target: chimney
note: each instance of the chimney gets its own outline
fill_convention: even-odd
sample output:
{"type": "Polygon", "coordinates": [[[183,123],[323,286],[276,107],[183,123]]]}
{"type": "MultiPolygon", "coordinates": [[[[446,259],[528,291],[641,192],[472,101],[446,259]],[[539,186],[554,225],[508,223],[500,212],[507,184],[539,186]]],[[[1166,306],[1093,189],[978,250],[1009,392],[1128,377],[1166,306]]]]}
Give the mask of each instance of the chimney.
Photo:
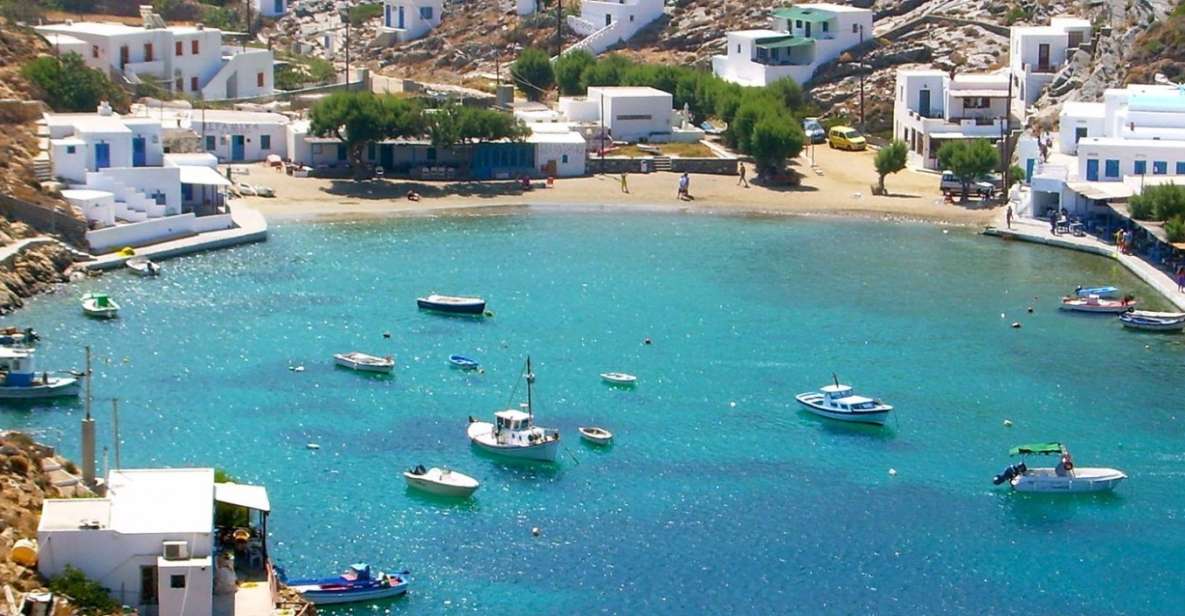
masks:
{"type": "Polygon", "coordinates": [[[202,31],[204,31],[204,23],[202,22],[197,22],[196,26],[197,30],[202,31]]]}
{"type": "Polygon", "coordinates": [[[111,106],[108,101],[101,101],[97,109],[97,114],[101,116],[110,116],[113,114],[113,110],[111,106]]]}

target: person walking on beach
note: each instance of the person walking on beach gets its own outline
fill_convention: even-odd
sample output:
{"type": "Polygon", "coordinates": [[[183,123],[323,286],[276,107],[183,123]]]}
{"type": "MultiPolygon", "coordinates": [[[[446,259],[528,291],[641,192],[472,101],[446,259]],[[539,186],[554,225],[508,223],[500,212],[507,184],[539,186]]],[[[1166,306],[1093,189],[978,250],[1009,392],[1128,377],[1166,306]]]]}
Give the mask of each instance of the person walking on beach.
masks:
{"type": "Polygon", "coordinates": [[[629,193],[628,182],[628,174],[626,171],[622,171],[620,175],[620,184],[621,192],[628,194],[629,193]]]}
{"type": "Polygon", "coordinates": [[[678,184],[678,198],[681,200],[690,200],[689,187],[689,183],[690,181],[688,173],[685,172],[680,176],[678,184]]]}
{"type": "Polygon", "coordinates": [[[737,184],[738,186],[743,184],[745,188],[749,188],[749,184],[746,177],[747,173],[745,164],[740,162],[739,167],[739,179],[737,184]]]}
{"type": "Polygon", "coordinates": [[[1006,224],[1008,229],[1011,229],[1011,225],[1013,216],[1013,209],[1009,203],[1006,210],[1006,224]]]}

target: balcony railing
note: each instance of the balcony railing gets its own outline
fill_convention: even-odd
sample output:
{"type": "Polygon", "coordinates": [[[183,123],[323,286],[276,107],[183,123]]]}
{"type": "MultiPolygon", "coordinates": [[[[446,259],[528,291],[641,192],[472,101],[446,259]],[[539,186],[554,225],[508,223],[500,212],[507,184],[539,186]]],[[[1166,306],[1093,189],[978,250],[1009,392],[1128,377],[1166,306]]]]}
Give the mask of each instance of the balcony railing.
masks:
{"type": "Polygon", "coordinates": [[[917,111],[910,110],[909,115],[915,119],[944,119],[943,110],[939,109],[931,109],[928,114],[923,114],[917,111]]]}

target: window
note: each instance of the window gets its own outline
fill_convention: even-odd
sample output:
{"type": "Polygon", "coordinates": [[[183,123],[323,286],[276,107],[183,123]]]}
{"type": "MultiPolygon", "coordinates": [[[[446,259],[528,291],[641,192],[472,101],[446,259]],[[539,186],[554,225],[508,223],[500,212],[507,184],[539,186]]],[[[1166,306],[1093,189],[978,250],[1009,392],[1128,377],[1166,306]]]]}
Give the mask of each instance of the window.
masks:
{"type": "Polygon", "coordinates": [[[963,109],[985,109],[990,107],[990,100],[985,97],[966,97],[962,99],[963,101],[963,109]]]}
{"type": "Polygon", "coordinates": [[[345,144],[337,144],[337,161],[343,161],[347,159],[347,149],[345,144]]]}
{"type": "Polygon", "coordinates": [[[738,43],[736,51],[739,55],[741,53],[742,49],[741,45],[739,44],[738,43]]]}
{"type": "Polygon", "coordinates": [[[264,87],[265,81],[264,72],[257,72],[257,87],[264,87]]]}
{"type": "Polygon", "coordinates": [[[651,120],[653,115],[647,114],[637,114],[635,115],[618,115],[614,118],[619,121],[628,121],[651,120]]]}
{"type": "Polygon", "coordinates": [[[569,157],[567,154],[563,154],[562,157],[561,162],[566,165],[569,161],[569,157]]]}
{"type": "Polygon", "coordinates": [[[260,135],[260,150],[270,150],[270,135],[260,135]]]}
{"type": "Polygon", "coordinates": [[[826,33],[829,29],[829,22],[822,22],[821,26],[822,32],[826,33]]]}
{"type": "Polygon", "coordinates": [[[186,587],[186,579],[185,575],[175,574],[170,575],[170,588],[175,589],[182,589],[186,587]]]}
{"type": "Polygon", "coordinates": [[[191,84],[190,89],[195,92],[199,90],[199,82],[197,76],[191,78],[191,84]]]}
{"type": "Polygon", "coordinates": [[[1167,175],[1167,161],[1153,161],[1153,175],[1167,175]]]}
{"type": "Polygon", "coordinates": [[[795,27],[798,28],[802,28],[802,24],[803,25],[801,20],[795,20],[795,27]]]}
{"type": "Polygon", "coordinates": [[[153,62],[153,45],[150,43],[144,43],[144,62],[153,62]]]}
{"type": "Polygon", "coordinates": [[[207,135],[205,138],[205,149],[209,152],[213,152],[216,148],[216,136],[212,135],[207,135]]]}
{"type": "Polygon", "coordinates": [[[420,15],[421,19],[426,20],[433,20],[433,7],[427,6],[425,7],[420,7],[420,15]]]}
{"type": "Polygon", "coordinates": [[[1143,160],[1138,160],[1134,162],[1134,167],[1133,171],[1135,175],[1143,175],[1147,174],[1147,161],[1143,160]]]}
{"type": "Polygon", "coordinates": [[[183,77],[178,77],[175,81],[174,90],[179,93],[184,91],[184,81],[183,77]]]}
{"type": "Polygon", "coordinates": [[[99,58],[100,54],[99,46],[95,45],[91,45],[91,50],[92,58],[99,58]]]}
{"type": "Polygon", "coordinates": [[[1175,167],[1175,174],[1180,175],[1185,175],[1185,161],[1177,161],[1175,167]]]}
{"type": "Polygon", "coordinates": [[[1109,178],[1118,178],[1120,175],[1120,161],[1116,159],[1110,159],[1105,161],[1105,176],[1109,178]]]}
{"type": "Polygon", "coordinates": [[[175,56],[183,56],[183,50],[184,46],[182,41],[177,41],[175,44],[175,56]]]}
{"type": "Polygon", "coordinates": [[[66,151],[66,153],[72,155],[76,153],[76,146],[67,146],[66,151]]]}
{"type": "Polygon", "coordinates": [[[852,33],[858,33],[860,32],[860,28],[859,24],[853,24],[852,27],[852,33]]]}
{"type": "Polygon", "coordinates": [[[318,155],[322,154],[322,144],[312,144],[311,149],[311,153],[314,155],[318,155]]]}
{"type": "Polygon", "coordinates": [[[154,566],[140,566],[140,586],[141,604],[154,605],[157,601],[157,568],[154,566]]]}
{"type": "Polygon", "coordinates": [[[199,47],[199,41],[195,39],[195,40],[191,41],[191,54],[195,55],[199,54],[200,45],[199,47]]]}
{"type": "MultiPolygon", "coordinates": [[[[166,205],[167,201],[166,197],[164,193],[158,190],[151,195],[153,199],[157,205],[166,205]]],[[[173,586],[174,588],[178,588],[178,586],[173,586]]]]}

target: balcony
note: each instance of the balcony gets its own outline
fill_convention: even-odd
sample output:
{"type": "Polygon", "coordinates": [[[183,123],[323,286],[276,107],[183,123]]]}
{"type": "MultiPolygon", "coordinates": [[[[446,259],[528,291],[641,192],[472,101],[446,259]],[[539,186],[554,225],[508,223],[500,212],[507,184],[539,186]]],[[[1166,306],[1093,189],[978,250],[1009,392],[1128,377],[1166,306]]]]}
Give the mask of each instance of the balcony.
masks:
{"type": "Polygon", "coordinates": [[[1025,70],[1030,73],[1041,74],[1049,74],[1056,73],[1060,67],[1050,63],[1038,63],[1036,64],[1025,64],[1025,70]]]}
{"type": "Polygon", "coordinates": [[[941,109],[933,109],[932,107],[928,114],[923,114],[917,111],[912,110],[908,111],[911,118],[924,120],[925,119],[944,119],[943,110],[941,109]]]}
{"type": "Polygon", "coordinates": [[[155,60],[144,62],[131,62],[127,63],[123,66],[123,70],[126,76],[149,77],[156,79],[164,79],[168,77],[165,73],[165,68],[163,60],[155,60]]]}

